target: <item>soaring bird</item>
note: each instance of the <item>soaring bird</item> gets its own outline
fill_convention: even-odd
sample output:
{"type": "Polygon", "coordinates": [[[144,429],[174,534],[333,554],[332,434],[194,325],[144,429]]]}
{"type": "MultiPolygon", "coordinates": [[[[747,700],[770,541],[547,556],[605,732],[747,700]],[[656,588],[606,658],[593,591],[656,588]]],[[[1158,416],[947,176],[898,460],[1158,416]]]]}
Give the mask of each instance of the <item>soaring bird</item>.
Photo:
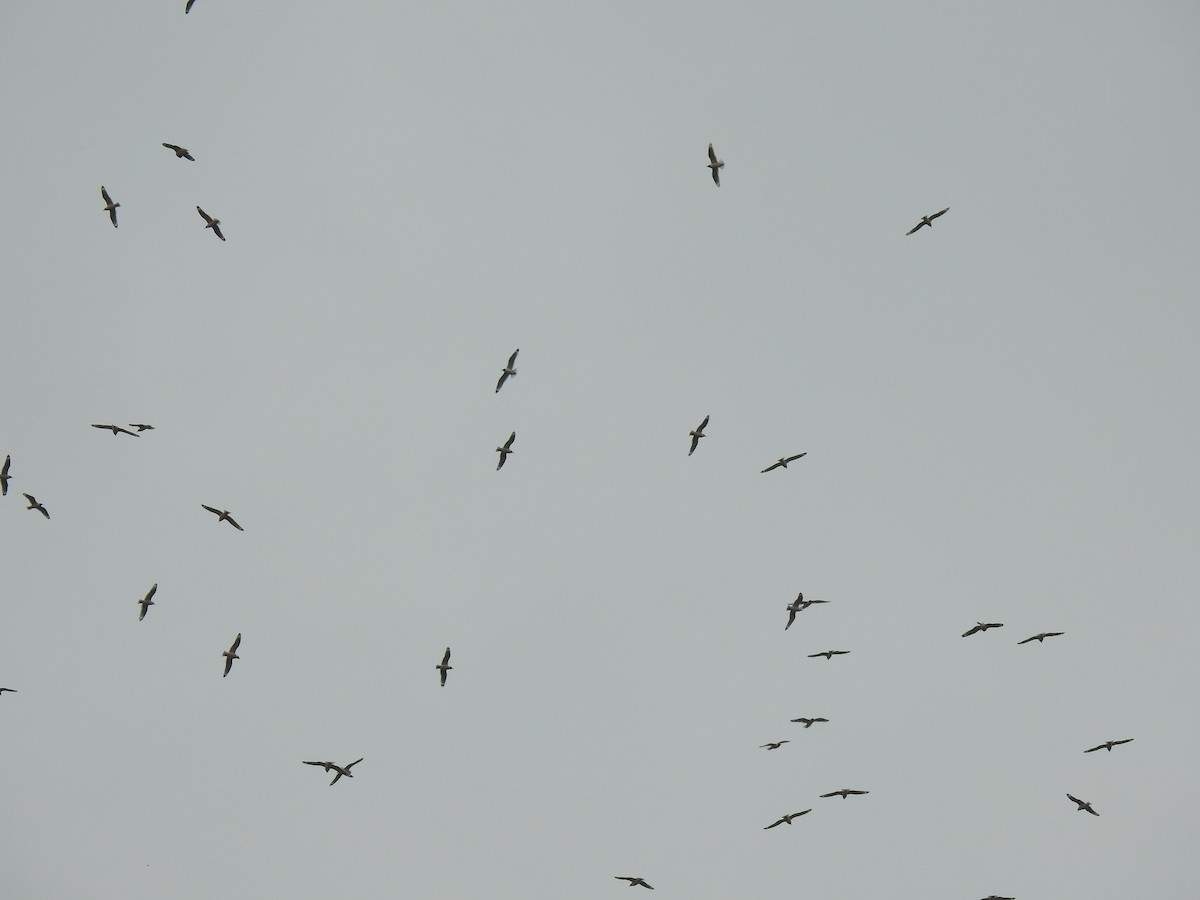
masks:
{"type": "Polygon", "coordinates": [[[990,623],[976,622],[978,624],[962,634],[962,637],[969,636],[977,632],[985,631],[992,628],[1003,627],[1003,623],[990,623]]]}
{"type": "Polygon", "coordinates": [[[0,467],[0,495],[6,495],[10,478],[9,473],[11,462],[11,456],[7,454],[2,467],[0,467]]]}
{"type": "Polygon", "coordinates": [[[703,432],[709,422],[710,416],[706,415],[703,420],[697,428],[689,433],[692,438],[688,456],[692,455],[697,447],[700,439],[706,436],[703,432]]]}
{"type": "Polygon", "coordinates": [[[760,472],[762,473],[766,473],[781,467],[786,468],[789,463],[806,456],[806,452],[804,452],[793,456],[779,459],[773,464],[760,472]]]}
{"type": "Polygon", "coordinates": [[[220,229],[220,220],[210,216],[201,208],[198,205],[196,208],[198,212],[207,222],[205,228],[211,228],[222,241],[226,241],[220,229]]]}
{"type": "Polygon", "coordinates": [[[810,728],[814,723],[823,722],[828,722],[828,718],[819,717],[809,718],[801,717],[790,721],[794,723],[802,723],[805,728],[810,728]]]}
{"type": "Polygon", "coordinates": [[[112,200],[103,184],[101,190],[102,197],[106,204],[104,208],[108,213],[114,227],[117,227],[117,216],[116,209],[122,204],[116,203],[112,200]]]}
{"type": "Polygon", "coordinates": [[[842,799],[846,799],[850,795],[864,795],[869,793],[869,791],[846,789],[842,789],[825,794],[819,795],[823,798],[828,798],[836,796],[840,796],[842,799]]]}
{"type": "Polygon", "coordinates": [[[191,161],[195,161],[194,158],[187,149],[180,146],[164,142],[161,145],[175,152],[176,158],[183,158],[191,161]]]}
{"type": "Polygon", "coordinates": [[[185,7],[185,14],[189,13],[195,1],[196,0],[187,0],[185,7]]]}
{"type": "Polygon", "coordinates": [[[802,591],[794,601],[785,608],[789,615],[785,630],[788,630],[794,622],[797,613],[806,609],[809,604],[804,601],[802,591]]]}
{"type": "Polygon", "coordinates": [[[143,432],[147,430],[154,430],[155,426],[147,424],[141,423],[129,423],[129,427],[136,428],[139,433],[143,432]]]}
{"type": "Polygon", "coordinates": [[[229,650],[222,653],[225,658],[225,663],[223,677],[227,676],[232,668],[233,660],[241,658],[236,652],[243,636],[239,633],[232,644],[229,650]]]}
{"type": "Polygon", "coordinates": [[[1040,643],[1044,641],[1045,638],[1050,637],[1063,635],[1065,633],[1059,632],[1043,632],[1030,637],[1017,643],[1022,644],[1036,640],[1040,643]]]}
{"type": "Polygon", "coordinates": [[[221,510],[202,504],[202,508],[218,516],[218,522],[226,521],[240,531],[244,531],[243,527],[230,515],[228,510],[221,510]]]}
{"type": "Polygon", "coordinates": [[[157,583],[155,583],[142,599],[137,601],[141,608],[139,616],[139,621],[144,619],[150,605],[155,605],[152,599],[157,590],[157,583]]]}
{"type": "Polygon", "coordinates": [[[629,886],[641,886],[645,888],[653,890],[654,888],[650,885],[641,877],[623,876],[614,876],[618,880],[625,880],[629,882],[629,886]]]}
{"type": "Polygon", "coordinates": [[[27,509],[31,510],[35,509],[39,511],[48,519],[50,518],[49,514],[44,505],[38,502],[34,496],[24,492],[23,496],[27,499],[28,503],[27,509]]]}
{"type": "Polygon", "coordinates": [[[1092,807],[1091,803],[1083,801],[1068,793],[1067,795],[1070,800],[1077,804],[1077,811],[1086,811],[1095,816],[1100,816],[1092,807]]]}
{"type": "Polygon", "coordinates": [[[763,830],[768,830],[782,824],[790,825],[794,819],[811,812],[811,808],[802,811],[785,815],[770,825],[765,826],[763,830]]]}
{"type": "Polygon", "coordinates": [[[850,651],[834,650],[830,650],[812,654],[808,654],[809,658],[824,657],[828,660],[831,660],[833,655],[842,655],[850,653],[850,651]]]}
{"type": "Polygon", "coordinates": [[[517,375],[517,371],[514,367],[515,361],[519,352],[519,348],[512,353],[507,362],[497,383],[495,391],[498,392],[509,377],[517,375]]]}
{"type": "Polygon", "coordinates": [[[0,688],[0,693],[7,692],[18,692],[18,691],[14,689],[4,688],[0,688]]]}
{"type": "Polygon", "coordinates": [[[446,683],[448,673],[453,667],[449,665],[451,651],[448,646],[445,650],[442,662],[438,665],[434,667],[440,671],[440,683],[443,688],[446,683]]]}
{"type": "Polygon", "coordinates": [[[1015,900],[1015,898],[1001,897],[997,895],[989,895],[991,896],[981,899],[984,900],[1015,900]]]}
{"type": "Polygon", "coordinates": [[[1106,749],[1109,753],[1115,745],[1119,745],[1133,741],[1135,739],[1124,739],[1120,740],[1110,740],[1084,751],[1086,753],[1094,752],[1101,749],[1106,749]]]}
{"type": "Polygon", "coordinates": [[[708,147],[708,154],[710,161],[707,167],[711,168],[713,181],[718,187],[720,186],[719,169],[723,168],[725,164],[723,160],[719,160],[716,155],[712,144],[710,143],[708,147]]]}
{"type": "Polygon", "coordinates": [[[91,427],[103,430],[110,430],[114,436],[121,433],[136,437],[140,435],[125,428],[112,424],[92,424],[91,427]]]}
{"type": "Polygon", "coordinates": [[[771,742],[760,746],[760,748],[764,748],[770,750],[776,750],[780,748],[783,744],[790,742],[789,740],[783,740],[778,742],[771,742]]]}
{"type": "Polygon", "coordinates": [[[940,211],[929,215],[927,215],[922,217],[920,222],[905,234],[911,235],[922,227],[927,226],[932,227],[932,220],[937,218],[949,211],[948,207],[940,211]]]}
{"type": "Polygon", "coordinates": [[[496,452],[501,453],[497,467],[497,471],[503,467],[509,454],[515,452],[511,448],[516,436],[514,431],[506,442],[500,447],[496,447],[496,452]]]}
{"type": "Polygon", "coordinates": [[[331,786],[344,776],[352,779],[353,776],[350,770],[353,766],[364,760],[360,757],[359,759],[343,767],[339,767],[335,765],[330,765],[336,773],[330,784],[331,786]]]}

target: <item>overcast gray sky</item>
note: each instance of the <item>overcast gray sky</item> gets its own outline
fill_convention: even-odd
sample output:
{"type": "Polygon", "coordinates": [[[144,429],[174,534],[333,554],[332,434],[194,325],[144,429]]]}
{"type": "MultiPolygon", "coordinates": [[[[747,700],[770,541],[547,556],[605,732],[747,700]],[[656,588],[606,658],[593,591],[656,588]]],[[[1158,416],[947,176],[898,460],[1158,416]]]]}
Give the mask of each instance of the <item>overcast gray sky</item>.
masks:
{"type": "Polygon", "coordinates": [[[11,898],[595,898],[632,896],[615,875],[645,876],[661,897],[886,896],[906,900],[1195,898],[1197,804],[1198,381],[1199,10],[1194,3],[383,3],[255,2],[113,2],[7,3],[0,14],[3,330],[0,454],[12,454],[12,483],[0,506],[7,604],[0,646],[0,695],[0,884],[11,898]],[[337,785],[300,760],[365,761],[337,785]],[[88,428],[109,421],[155,424],[137,440],[88,428]],[[828,600],[783,628],[795,592],[828,600]],[[718,190],[704,165],[710,140],[726,163],[718,190]],[[241,658],[223,680],[221,652],[241,632],[241,658]],[[500,367],[519,346],[518,375],[495,394],[500,367]],[[494,448],[515,429],[515,453],[498,473],[494,448]],[[708,435],[689,459],[687,433],[709,414],[708,435]],[[246,532],[218,523],[200,504],[230,509],[246,532]],[[204,229],[196,205],[222,220],[225,244],[204,229]],[[447,644],[455,667],[444,690],[434,668],[447,644]],[[102,183],[121,205],[117,230],[103,212],[102,183]],[[921,215],[949,206],[933,228],[904,236],[921,215]],[[140,623],[136,601],[157,581],[156,604],[140,623]],[[805,452],[789,469],[759,474],[776,457],[805,452]],[[23,491],[46,503],[51,520],[24,510],[23,491]],[[762,830],[782,814],[813,808],[793,825],[762,830]],[[1076,811],[1066,792],[1094,802],[1099,819],[1076,811]],[[866,797],[818,799],[843,786],[871,791],[866,797]],[[1099,741],[1130,737],[1135,743],[1085,755],[1099,741]],[[1006,627],[961,639],[977,619],[1006,627]],[[187,146],[197,161],[177,160],[161,141],[187,146]],[[807,731],[790,718],[829,717],[807,731]]]}

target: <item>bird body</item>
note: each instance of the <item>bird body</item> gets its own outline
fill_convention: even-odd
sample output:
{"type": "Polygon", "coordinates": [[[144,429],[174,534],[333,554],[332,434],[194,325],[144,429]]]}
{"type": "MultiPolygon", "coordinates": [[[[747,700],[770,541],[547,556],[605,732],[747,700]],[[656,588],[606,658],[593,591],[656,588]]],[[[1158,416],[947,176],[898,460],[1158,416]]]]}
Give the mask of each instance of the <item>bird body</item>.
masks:
{"type": "Polygon", "coordinates": [[[104,208],[108,213],[112,224],[117,228],[117,215],[116,210],[122,204],[116,203],[112,200],[105,187],[102,184],[101,193],[106,205],[104,208]]]}
{"type": "Polygon", "coordinates": [[[703,420],[697,428],[689,432],[691,439],[691,444],[688,455],[691,456],[697,447],[701,438],[705,437],[704,430],[710,421],[710,416],[706,415],[703,420]]]}
{"type": "Polygon", "coordinates": [[[787,467],[788,463],[799,459],[807,455],[807,451],[793,456],[779,459],[773,464],[760,472],[764,474],[780,467],[785,468],[787,467]]]}
{"type": "Polygon", "coordinates": [[[191,161],[195,161],[188,150],[180,146],[165,142],[163,142],[161,146],[173,150],[177,158],[183,158],[191,161]]]}
{"type": "Polygon", "coordinates": [[[221,510],[202,504],[202,508],[218,516],[218,522],[226,521],[240,531],[244,531],[243,527],[230,515],[228,510],[221,510]]]}
{"type": "Polygon", "coordinates": [[[517,371],[514,366],[519,350],[519,348],[513,352],[504,368],[495,388],[495,392],[498,392],[509,377],[515,377],[517,371]]]}
{"type": "Polygon", "coordinates": [[[27,509],[31,510],[35,509],[41,512],[47,520],[50,518],[49,514],[44,505],[38,502],[34,496],[27,493],[22,494],[28,502],[27,509]]]}
{"type": "Polygon", "coordinates": [[[506,442],[500,447],[496,447],[496,452],[500,453],[500,456],[497,467],[497,471],[501,469],[505,464],[508,455],[514,452],[511,448],[516,436],[514,431],[506,442]]]}
{"type": "Polygon", "coordinates": [[[1068,798],[1077,804],[1077,811],[1086,811],[1093,815],[1098,817],[1099,813],[1094,810],[1090,802],[1085,802],[1067,793],[1068,798]]]}
{"type": "Polygon", "coordinates": [[[114,436],[122,433],[128,435],[136,437],[141,435],[138,433],[132,432],[122,427],[112,424],[92,424],[92,427],[103,430],[110,430],[114,436]]]}
{"type": "Polygon", "coordinates": [[[228,651],[224,651],[222,654],[225,659],[225,663],[223,677],[226,677],[229,673],[233,664],[233,660],[241,658],[236,652],[242,639],[241,633],[238,634],[228,651]]]}
{"type": "Polygon", "coordinates": [[[927,226],[932,227],[933,220],[943,215],[950,210],[948,207],[941,211],[928,215],[922,217],[920,222],[905,234],[911,235],[922,227],[927,226]]]}
{"type": "Polygon", "coordinates": [[[978,632],[985,631],[989,629],[1003,627],[1003,623],[990,623],[977,622],[977,625],[962,634],[962,637],[969,636],[978,632]]]}
{"type": "Polygon", "coordinates": [[[1089,753],[1104,749],[1110,752],[1114,746],[1131,742],[1135,739],[1124,739],[1120,740],[1112,740],[1106,741],[1083,752],[1089,753]]]}
{"type": "Polygon", "coordinates": [[[710,161],[707,167],[711,169],[712,177],[716,185],[720,187],[719,169],[723,168],[725,164],[723,160],[718,159],[716,155],[712,144],[710,143],[708,147],[708,156],[710,161]]]}
{"type": "Polygon", "coordinates": [[[1036,640],[1040,643],[1042,643],[1046,637],[1060,636],[1065,633],[1059,632],[1044,632],[1032,636],[1024,640],[1018,642],[1018,644],[1024,644],[1036,640]]]}
{"type": "Polygon", "coordinates": [[[446,683],[448,673],[453,667],[449,665],[451,651],[448,646],[445,650],[442,662],[438,665],[434,667],[440,671],[440,683],[443,688],[446,683]]]}
{"type": "Polygon", "coordinates": [[[141,608],[139,616],[139,621],[144,619],[150,605],[155,605],[152,599],[157,590],[157,582],[152,587],[141,600],[137,601],[141,608]]]}
{"type": "Polygon", "coordinates": [[[768,830],[782,824],[790,825],[794,819],[811,812],[811,808],[802,811],[785,815],[771,825],[765,826],[763,830],[768,830]]]}
{"type": "Polygon", "coordinates": [[[226,241],[220,229],[220,220],[210,216],[201,208],[198,205],[196,208],[198,212],[206,221],[206,229],[211,229],[222,241],[226,241]]]}

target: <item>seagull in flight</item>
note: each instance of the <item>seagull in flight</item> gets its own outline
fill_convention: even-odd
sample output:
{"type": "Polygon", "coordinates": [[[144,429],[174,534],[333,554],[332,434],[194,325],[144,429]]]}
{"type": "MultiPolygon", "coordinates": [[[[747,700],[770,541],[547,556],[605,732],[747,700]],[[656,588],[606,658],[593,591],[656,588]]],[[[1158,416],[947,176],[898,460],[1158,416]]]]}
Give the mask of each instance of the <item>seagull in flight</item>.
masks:
{"type": "Polygon", "coordinates": [[[785,630],[788,630],[794,622],[797,613],[806,609],[809,604],[804,601],[802,591],[794,601],[785,608],[789,615],[785,630]]]}
{"type": "Polygon", "coordinates": [[[943,215],[950,210],[948,207],[941,211],[928,215],[922,217],[920,222],[905,234],[911,235],[922,227],[927,226],[932,227],[933,220],[943,215]]]}
{"type": "Polygon", "coordinates": [[[846,789],[842,789],[825,794],[819,796],[823,798],[830,798],[835,796],[839,796],[843,799],[845,799],[850,795],[864,795],[869,793],[869,791],[846,789]]]}
{"type": "Polygon", "coordinates": [[[0,688],[0,693],[7,692],[18,692],[18,691],[14,689],[4,688],[0,688]]]}
{"type": "Polygon", "coordinates": [[[198,212],[207,222],[205,228],[211,228],[222,241],[226,241],[220,229],[220,220],[210,216],[201,208],[198,205],[196,208],[198,212]]]}
{"type": "Polygon", "coordinates": [[[2,467],[0,467],[0,495],[7,495],[8,483],[10,479],[9,473],[11,462],[11,456],[7,454],[2,467]]]}
{"type": "Polygon", "coordinates": [[[1001,897],[997,895],[991,895],[988,897],[982,899],[985,900],[1015,900],[1015,898],[1005,897],[1001,897]]]}
{"type": "Polygon", "coordinates": [[[190,161],[195,161],[194,158],[187,149],[180,146],[169,143],[163,142],[162,146],[175,152],[176,157],[186,159],[190,161]]]}
{"type": "Polygon", "coordinates": [[[771,742],[760,746],[760,748],[764,748],[770,750],[776,750],[780,748],[783,744],[790,742],[789,740],[783,740],[778,742],[771,742]]]}
{"type": "Polygon", "coordinates": [[[105,187],[102,184],[101,191],[102,197],[106,204],[104,208],[108,213],[114,227],[117,227],[117,216],[116,209],[122,204],[116,203],[112,200],[105,187]]]}
{"type": "Polygon", "coordinates": [[[497,383],[495,391],[498,392],[509,377],[517,375],[517,371],[514,366],[519,350],[519,348],[512,353],[507,362],[497,383]]]}
{"type": "Polygon", "coordinates": [[[441,663],[434,667],[440,671],[440,683],[443,688],[446,683],[448,673],[453,667],[449,665],[451,651],[448,646],[445,650],[441,663]]]}
{"type": "Polygon", "coordinates": [[[152,599],[157,590],[157,582],[152,587],[141,600],[137,601],[141,608],[139,616],[139,621],[144,619],[150,605],[155,605],[152,599]]]}
{"type": "Polygon", "coordinates": [[[834,650],[830,650],[808,655],[809,658],[824,657],[828,660],[831,660],[833,655],[842,655],[850,653],[850,651],[834,650]]]}
{"type": "Polygon", "coordinates": [[[719,169],[723,168],[725,164],[723,160],[718,159],[716,155],[712,144],[710,143],[708,147],[708,154],[710,161],[707,167],[711,169],[714,182],[718,187],[720,186],[719,169]]]}
{"type": "Polygon", "coordinates": [[[697,428],[689,433],[692,439],[688,455],[691,456],[697,447],[700,439],[707,436],[703,433],[709,422],[710,416],[706,415],[704,419],[697,428]]]}
{"type": "Polygon", "coordinates": [[[331,786],[344,776],[352,779],[353,776],[350,770],[353,766],[364,760],[360,757],[359,759],[343,767],[339,767],[331,764],[331,768],[333,768],[336,773],[330,784],[331,786]]]}
{"type": "Polygon", "coordinates": [[[630,887],[637,886],[641,886],[645,888],[653,890],[654,888],[650,885],[641,877],[621,876],[614,876],[618,880],[623,880],[628,881],[630,887]]]}
{"type": "Polygon", "coordinates": [[[139,433],[149,430],[154,430],[155,426],[147,424],[141,423],[129,423],[129,427],[136,428],[139,433]]]}
{"type": "Polygon", "coordinates": [[[1067,795],[1070,800],[1077,804],[1077,811],[1086,811],[1097,817],[1100,815],[1092,807],[1091,803],[1083,801],[1068,793],[1067,795]]]}
{"type": "Polygon", "coordinates": [[[781,824],[785,824],[790,825],[794,819],[811,812],[811,808],[798,812],[785,815],[770,825],[765,826],[763,830],[769,830],[781,824]]]}
{"type": "Polygon", "coordinates": [[[229,650],[222,653],[225,658],[225,663],[223,677],[226,677],[230,671],[234,660],[241,658],[236,652],[241,642],[242,636],[240,632],[232,644],[229,650]]]}
{"type": "Polygon", "coordinates": [[[802,723],[805,728],[810,728],[814,723],[823,722],[829,722],[827,718],[820,717],[808,718],[801,717],[790,721],[794,723],[802,723]]]}
{"type": "Polygon", "coordinates": [[[202,508],[218,516],[218,522],[226,521],[240,531],[244,531],[243,527],[230,515],[228,510],[221,510],[202,504],[202,508]]]}
{"type": "Polygon", "coordinates": [[[790,457],[780,458],[773,464],[760,472],[764,474],[780,467],[786,468],[789,463],[808,455],[804,452],[790,457]]]}
{"type": "Polygon", "coordinates": [[[1110,740],[1084,751],[1086,753],[1094,752],[1105,748],[1109,753],[1114,746],[1129,743],[1135,739],[1123,739],[1121,740],[1110,740]]]}
{"type": "Polygon", "coordinates": [[[121,433],[136,437],[140,435],[125,428],[112,424],[92,424],[91,427],[103,430],[110,430],[114,436],[121,433]]]}
{"type": "Polygon", "coordinates": [[[1036,640],[1041,644],[1045,638],[1050,637],[1063,635],[1065,633],[1059,632],[1043,632],[1030,637],[1017,643],[1024,644],[1036,640]]]}
{"type": "Polygon", "coordinates": [[[975,633],[987,630],[993,628],[1003,627],[1003,623],[989,623],[977,622],[976,626],[971,628],[962,634],[962,637],[969,636],[975,633]]]}
{"type": "Polygon", "coordinates": [[[515,452],[511,448],[516,436],[514,431],[504,445],[496,448],[496,452],[501,454],[497,467],[497,471],[503,467],[509,454],[515,452]]]}
{"type": "Polygon", "coordinates": [[[27,493],[22,494],[28,502],[27,509],[31,510],[35,509],[39,511],[48,519],[50,518],[49,514],[44,505],[38,502],[34,496],[27,493]]]}
{"type": "Polygon", "coordinates": [[[187,0],[185,7],[185,14],[189,13],[195,1],[196,0],[187,0]]]}

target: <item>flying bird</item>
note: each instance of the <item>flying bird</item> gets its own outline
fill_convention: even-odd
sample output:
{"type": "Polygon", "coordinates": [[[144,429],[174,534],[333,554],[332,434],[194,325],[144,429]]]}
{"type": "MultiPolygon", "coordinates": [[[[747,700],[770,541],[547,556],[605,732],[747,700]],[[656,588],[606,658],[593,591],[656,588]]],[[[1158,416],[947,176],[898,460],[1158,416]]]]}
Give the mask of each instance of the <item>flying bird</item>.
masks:
{"type": "Polygon", "coordinates": [[[108,213],[114,227],[117,227],[117,215],[116,210],[121,204],[113,202],[105,187],[102,184],[101,193],[106,205],[104,208],[108,213]]]}
{"type": "Polygon", "coordinates": [[[831,660],[833,655],[842,655],[850,653],[850,651],[834,650],[830,650],[808,655],[809,658],[824,657],[828,660],[831,660]]]}
{"type": "Polygon", "coordinates": [[[1030,637],[1017,643],[1022,644],[1036,640],[1041,644],[1045,638],[1050,637],[1063,635],[1065,633],[1059,632],[1043,632],[1030,637]]]}
{"type": "Polygon", "coordinates": [[[497,471],[503,467],[509,454],[515,452],[511,448],[516,436],[514,431],[506,442],[500,447],[496,447],[496,452],[501,453],[497,467],[497,471]]]}
{"type": "Polygon", "coordinates": [[[1121,740],[1110,740],[1084,751],[1086,753],[1094,752],[1101,749],[1106,749],[1109,753],[1114,746],[1129,743],[1135,739],[1123,739],[1121,740]]]}
{"type": "Polygon", "coordinates": [[[1077,811],[1086,811],[1095,816],[1100,816],[1092,807],[1091,803],[1083,801],[1068,793],[1067,795],[1070,800],[1077,804],[1077,811]]]}
{"type": "Polygon", "coordinates": [[[154,430],[155,426],[147,424],[141,423],[129,423],[129,427],[136,428],[138,431],[140,433],[147,430],[154,430]]]}
{"type": "Polygon", "coordinates": [[[195,1],[196,0],[187,0],[185,7],[185,14],[189,13],[195,1]]]}
{"type": "Polygon", "coordinates": [[[794,601],[785,608],[789,615],[785,630],[788,630],[794,622],[797,613],[806,609],[809,604],[804,601],[802,591],[794,601]]]}
{"type": "Polygon", "coordinates": [[[330,784],[331,786],[344,776],[352,779],[353,776],[350,770],[353,766],[364,760],[361,758],[343,767],[330,764],[336,773],[330,784]]]}
{"type": "Polygon", "coordinates": [[[710,416],[706,415],[704,419],[696,429],[689,432],[692,439],[688,455],[691,456],[697,447],[700,439],[706,436],[703,432],[709,422],[710,416]]]}
{"type": "Polygon", "coordinates": [[[765,826],[763,830],[768,830],[782,824],[790,825],[794,819],[811,812],[811,808],[798,812],[785,815],[770,825],[765,826]]]}
{"type": "Polygon", "coordinates": [[[205,213],[203,209],[198,206],[196,208],[198,212],[207,222],[205,228],[211,228],[222,241],[226,241],[220,229],[220,220],[212,217],[205,213]]]}
{"type": "Polygon", "coordinates": [[[982,899],[985,900],[1015,900],[1015,898],[1001,897],[997,895],[991,895],[988,897],[982,899]]]}
{"type": "Polygon", "coordinates": [[[927,226],[932,227],[933,220],[943,215],[950,210],[946,208],[938,212],[928,215],[922,217],[920,222],[905,234],[911,235],[922,227],[927,226]]]}
{"type": "Polygon", "coordinates": [[[720,186],[719,169],[724,167],[724,161],[718,159],[714,151],[713,145],[710,143],[708,147],[708,154],[710,161],[707,167],[711,169],[714,182],[718,187],[720,186]]]}
{"type": "Polygon", "coordinates": [[[164,142],[161,145],[175,152],[176,158],[183,158],[191,161],[195,161],[194,158],[187,149],[180,146],[164,142]]]}
{"type": "Polygon", "coordinates": [[[511,354],[505,367],[503,368],[502,373],[497,383],[495,391],[498,392],[509,377],[517,375],[517,371],[514,367],[515,361],[519,352],[519,348],[511,354]]]}
{"type": "Polygon", "coordinates": [[[7,495],[8,485],[10,478],[9,472],[11,463],[11,456],[7,454],[2,467],[0,467],[0,495],[7,495]]]}
{"type": "Polygon", "coordinates": [[[843,799],[845,799],[850,795],[864,795],[869,793],[869,791],[846,789],[842,789],[825,794],[819,795],[823,798],[830,798],[835,796],[839,796],[843,799]]]}
{"type": "Polygon", "coordinates": [[[827,718],[818,717],[812,718],[807,718],[801,717],[790,721],[794,723],[802,723],[805,728],[810,728],[814,723],[823,722],[829,722],[827,718]]]}
{"type": "Polygon", "coordinates": [[[0,688],[0,693],[7,692],[18,692],[18,691],[14,689],[4,688],[0,688]]]}
{"type": "Polygon", "coordinates": [[[789,463],[799,459],[807,455],[805,452],[793,456],[779,459],[773,464],[760,472],[764,474],[780,467],[786,468],[789,463]]]}
{"type": "Polygon", "coordinates": [[[637,886],[641,886],[645,888],[653,890],[654,888],[650,885],[641,877],[621,876],[614,876],[618,880],[624,880],[628,881],[630,887],[637,886]]]}
{"type": "Polygon", "coordinates": [[[784,740],[777,742],[773,742],[762,745],[760,745],[760,748],[764,748],[770,750],[776,750],[780,748],[783,744],[790,742],[789,740],[784,740]]]}
{"type": "Polygon", "coordinates": [[[202,508],[218,516],[218,522],[226,521],[240,531],[244,531],[243,527],[230,515],[228,510],[221,510],[202,504],[202,508]]]}
{"type": "Polygon", "coordinates": [[[48,519],[50,518],[49,514],[44,505],[38,502],[34,496],[24,492],[23,496],[27,499],[28,503],[27,509],[31,510],[35,509],[39,511],[48,519]]]}
{"type": "Polygon", "coordinates": [[[969,636],[977,632],[985,631],[992,628],[1003,627],[1003,623],[988,623],[976,622],[978,624],[962,634],[962,637],[969,636]]]}
{"type": "Polygon", "coordinates": [[[125,428],[112,424],[92,424],[91,427],[103,430],[110,430],[114,436],[121,433],[136,437],[140,435],[125,428]]]}
{"type": "Polygon", "coordinates": [[[446,683],[448,673],[453,667],[449,665],[451,651],[448,646],[445,650],[442,662],[438,665],[434,667],[440,671],[440,683],[443,688],[446,683]]]}
{"type": "Polygon", "coordinates": [[[223,677],[229,675],[234,659],[240,659],[240,656],[236,652],[243,636],[239,633],[232,644],[229,650],[222,653],[225,658],[225,663],[223,677]]]}
{"type": "Polygon", "coordinates": [[[141,608],[139,616],[139,621],[144,619],[150,605],[155,605],[152,599],[157,590],[157,582],[152,587],[141,600],[137,601],[141,608]]]}

